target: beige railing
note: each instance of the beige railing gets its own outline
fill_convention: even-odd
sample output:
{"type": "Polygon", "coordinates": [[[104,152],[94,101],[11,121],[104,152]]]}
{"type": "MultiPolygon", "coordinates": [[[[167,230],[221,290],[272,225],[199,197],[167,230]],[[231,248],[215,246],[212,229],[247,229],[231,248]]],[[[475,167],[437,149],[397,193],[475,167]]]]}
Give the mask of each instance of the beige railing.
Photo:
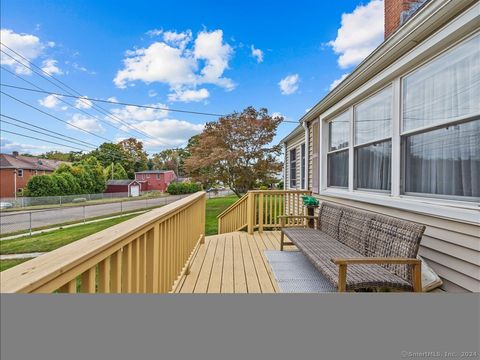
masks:
{"type": "Polygon", "coordinates": [[[77,293],[167,293],[173,291],[182,277],[188,273],[191,259],[204,239],[206,197],[204,192],[199,192],[175,202],[136,217],[16,266],[1,273],[1,283],[0,288],[2,293],[49,293],[54,292],[77,293]]]}
{"type": "Polygon", "coordinates": [[[218,216],[218,234],[246,229],[250,234],[256,229],[261,232],[266,228],[276,228],[280,226],[279,216],[286,215],[304,215],[304,210],[302,196],[311,194],[311,192],[306,190],[254,190],[247,193],[218,216]]]}

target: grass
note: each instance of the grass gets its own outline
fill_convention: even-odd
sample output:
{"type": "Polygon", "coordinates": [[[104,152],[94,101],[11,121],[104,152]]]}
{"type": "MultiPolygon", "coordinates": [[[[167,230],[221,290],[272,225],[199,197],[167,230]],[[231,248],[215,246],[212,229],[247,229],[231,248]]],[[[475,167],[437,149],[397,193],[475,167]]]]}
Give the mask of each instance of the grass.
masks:
{"type": "Polygon", "coordinates": [[[57,230],[41,234],[8,240],[4,240],[0,242],[0,254],[11,254],[37,252],[47,252],[68,244],[72,242],[80,239],[132,218],[137,215],[128,215],[122,217],[101,221],[89,224],[81,225],[74,227],[57,230]]]}
{"type": "MultiPolygon", "coordinates": [[[[46,233],[31,236],[27,236],[10,240],[4,240],[0,242],[0,254],[12,254],[36,252],[48,252],[102,230],[134,217],[136,214],[118,218],[110,219],[89,224],[81,225],[74,227],[56,230],[46,233]]],[[[207,200],[206,211],[206,235],[213,235],[217,234],[217,216],[229,206],[239,199],[235,196],[226,196],[207,200]]],[[[19,259],[17,260],[4,260],[0,261],[0,271],[3,271],[30,259],[19,259]]]]}
{"type": "Polygon", "coordinates": [[[0,272],[6,270],[30,259],[26,258],[28,259],[23,259],[5,260],[1,260],[0,263],[0,272]]]}
{"type": "Polygon", "coordinates": [[[217,217],[219,214],[232,204],[238,200],[238,196],[229,196],[225,197],[213,198],[207,200],[206,209],[206,225],[205,227],[206,235],[214,235],[218,233],[217,217]]]}

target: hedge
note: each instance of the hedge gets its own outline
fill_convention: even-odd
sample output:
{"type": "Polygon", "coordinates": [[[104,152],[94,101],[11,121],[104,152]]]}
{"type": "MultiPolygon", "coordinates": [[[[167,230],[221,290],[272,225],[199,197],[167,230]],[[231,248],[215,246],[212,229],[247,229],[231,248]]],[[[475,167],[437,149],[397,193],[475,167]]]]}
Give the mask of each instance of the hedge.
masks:
{"type": "Polygon", "coordinates": [[[193,193],[194,193],[201,190],[202,189],[200,184],[189,182],[171,182],[167,188],[167,192],[172,195],[186,194],[193,193]]]}

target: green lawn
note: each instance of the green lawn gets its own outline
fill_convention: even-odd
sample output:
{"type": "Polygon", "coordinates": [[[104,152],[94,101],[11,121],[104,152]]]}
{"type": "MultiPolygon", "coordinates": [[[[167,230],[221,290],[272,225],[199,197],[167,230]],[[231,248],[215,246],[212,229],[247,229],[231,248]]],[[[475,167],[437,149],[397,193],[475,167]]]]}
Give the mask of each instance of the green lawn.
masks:
{"type": "Polygon", "coordinates": [[[218,230],[217,220],[217,216],[229,206],[238,200],[238,196],[227,196],[229,197],[224,197],[209,199],[207,200],[206,211],[206,235],[213,235],[217,234],[218,230]]]}
{"type": "Polygon", "coordinates": [[[0,254],[11,254],[37,252],[47,252],[100,231],[136,216],[135,214],[92,223],[53,231],[31,236],[32,237],[27,236],[9,240],[4,240],[0,242],[0,254]]]}
{"type": "MultiPolygon", "coordinates": [[[[0,254],[9,254],[39,252],[47,252],[68,244],[136,216],[135,214],[126,216],[68,228],[57,230],[36,235],[30,237],[28,236],[10,240],[4,240],[0,242],[0,254]]],[[[208,199],[206,209],[206,235],[212,235],[217,234],[217,216],[229,206],[239,199],[235,196],[230,196],[218,198],[208,199]]],[[[29,259],[21,259],[19,260],[4,260],[0,261],[0,270],[2,271],[14,266],[29,259]]]]}
{"type": "Polygon", "coordinates": [[[0,272],[8,269],[28,260],[31,260],[29,259],[17,259],[13,260],[1,260],[0,263],[0,272]]]}

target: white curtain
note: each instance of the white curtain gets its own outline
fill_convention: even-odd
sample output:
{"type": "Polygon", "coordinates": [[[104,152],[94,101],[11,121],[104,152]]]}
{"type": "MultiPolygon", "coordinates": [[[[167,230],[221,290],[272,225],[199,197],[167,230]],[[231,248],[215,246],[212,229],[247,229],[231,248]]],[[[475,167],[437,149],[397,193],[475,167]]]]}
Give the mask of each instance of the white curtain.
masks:
{"type": "Polygon", "coordinates": [[[403,85],[403,130],[406,131],[454,119],[480,114],[480,35],[476,35],[445,54],[425,65],[412,74],[404,78],[403,85]]]}
{"type": "Polygon", "coordinates": [[[474,120],[467,123],[452,126],[420,134],[407,137],[405,143],[406,166],[405,171],[405,191],[410,192],[480,198],[480,120],[474,120]]]}
{"type": "Polygon", "coordinates": [[[356,188],[362,189],[383,190],[391,190],[391,140],[367,146],[356,148],[355,153],[356,158],[355,169],[356,188]]]}

